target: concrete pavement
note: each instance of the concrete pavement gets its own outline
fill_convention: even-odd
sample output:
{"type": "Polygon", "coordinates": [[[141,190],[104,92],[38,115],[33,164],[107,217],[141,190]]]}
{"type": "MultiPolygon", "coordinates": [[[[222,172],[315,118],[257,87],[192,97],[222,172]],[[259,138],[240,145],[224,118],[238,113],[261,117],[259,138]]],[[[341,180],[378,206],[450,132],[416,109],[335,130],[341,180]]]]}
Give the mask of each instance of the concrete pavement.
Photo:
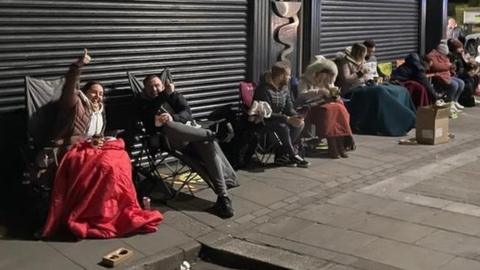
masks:
{"type": "Polygon", "coordinates": [[[120,247],[133,249],[135,256],[117,268],[138,269],[172,269],[185,260],[192,261],[198,254],[201,244],[211,250],[213,254],[228,254],[250,259],[278,269],[316,269],[343,270],[352,269],[375,270],[480,269],[480,130],[478,126],[480,119],[480,108],[467,109],[458,118],[449,122],[456,139],[447,144],[433,146],[421,145],[398,145],[400,138],[369,136],[355,136],[357,150],[347,159],[332,160],[322,156],[308,159],[312,162],[311,168],[270,168],[252,171],[239,171],[241,186],[231,191],[236,216],[229,220],[223,220],[205,211],[215,200],[215,195],[209,190],[198,191],[195,198],[182,197],[163,205],[156,205],[166,216],[157,233],[110,240],[85,240],[78,242],[48,242],[13,239],[0,240],[0,269],[105,269],[97,264],[103,255],[120,247]]]}

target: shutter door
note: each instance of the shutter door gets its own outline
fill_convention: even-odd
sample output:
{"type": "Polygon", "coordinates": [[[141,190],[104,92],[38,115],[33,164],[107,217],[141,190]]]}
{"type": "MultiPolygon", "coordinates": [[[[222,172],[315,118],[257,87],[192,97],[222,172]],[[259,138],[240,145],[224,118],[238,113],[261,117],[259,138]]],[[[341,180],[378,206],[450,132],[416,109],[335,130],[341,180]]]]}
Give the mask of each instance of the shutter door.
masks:
{"type": "Polygon", "coordinates": [[[27,75],[39,78],[52,78],[64,75],[69,64],[82,53],[82,48],[87,47],[93,59],[92,63],[86,67],[82,76],[82,82],[92,79],[102,81],[107,91],[108,105],[128,104],[131,99],[131,95],[127,81],[126,72],[131,71],[138,74],[159,72],[165,67],[170,67],[176,83],[176,90],[183,93],[189,101],[196,117],[203,116],[219,106],[238,102],[238,83],[245,79],[247,64],[247,0],[191,0],[149,1],[145,0],[133,1],[88,1],[0,0],[0,113],[24,108],[24,84],[23,77],[27,75]]]}
{"type": "Polygon", "coordinates": [[[340,51],[356,42],[362,42],[367,39],[373,39],[377,44],[377,50],[376,55],[379,60],[392,60],[400,58],[404,58],[407,54],[419,51],[420,6],[419,0],[368,0],[364,1],[350,0],[322,0],[321,5],[320,50],[323,55],[331,57],[340,51]]]}

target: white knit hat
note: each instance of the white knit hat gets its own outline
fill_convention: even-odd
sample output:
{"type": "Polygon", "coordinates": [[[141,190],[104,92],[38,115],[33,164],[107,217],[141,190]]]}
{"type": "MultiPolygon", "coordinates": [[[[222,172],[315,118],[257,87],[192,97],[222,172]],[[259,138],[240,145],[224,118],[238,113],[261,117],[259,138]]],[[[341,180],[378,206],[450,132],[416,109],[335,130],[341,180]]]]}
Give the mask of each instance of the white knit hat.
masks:
{"type": "Polygon", "coordinates": [[[444,55],[448,55],[449,51],[449,49],[447,45],[442,43],[440,43],[437,47],[437,51],[444,55]]]}

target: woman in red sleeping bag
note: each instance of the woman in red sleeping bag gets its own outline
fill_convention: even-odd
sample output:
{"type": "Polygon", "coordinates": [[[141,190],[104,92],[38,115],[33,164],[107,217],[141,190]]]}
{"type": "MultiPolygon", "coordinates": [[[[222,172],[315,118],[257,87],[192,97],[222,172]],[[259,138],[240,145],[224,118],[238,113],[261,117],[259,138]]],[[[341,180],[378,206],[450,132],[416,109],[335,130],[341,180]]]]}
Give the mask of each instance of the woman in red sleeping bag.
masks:
{"type": "Polygon", "coordinates": [[[54,134],[56,142],[67,149],[58,167],[54,181],[50,208],[47,220],[43,230],[42,236],[48,238],[58,232],[72,232],[78,239],[89,238],[109,238],[141,233],[155,232],[163,217],[161,213],[155,210],[143,210],[138,203],[135,189],[132,180],[132,170],[129,156],[124,149],[124,142],[120,139],[104,139],[103,134],[105,127],[105,114],[103,102],[103,86],[97,82],[88,82],[79,92],[78,85],[81,68],[91,61],[86,49],[83,55],[71,65],[67,74],[65,85],[59,103],[59,113],[54,134]]]}

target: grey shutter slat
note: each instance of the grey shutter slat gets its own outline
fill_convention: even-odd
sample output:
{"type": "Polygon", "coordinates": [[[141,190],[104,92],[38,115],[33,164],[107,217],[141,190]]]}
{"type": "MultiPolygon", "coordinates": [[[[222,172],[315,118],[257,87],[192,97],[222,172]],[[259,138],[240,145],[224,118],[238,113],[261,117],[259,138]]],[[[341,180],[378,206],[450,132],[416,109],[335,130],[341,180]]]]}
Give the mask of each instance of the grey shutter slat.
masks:
{"type": "Polygon", "coordinates": [[[405,57],[409,53],[419,51],[419,25],[420,5],[419,0],[369,0],[365,1],[349,0],[321,0],[320,52],[327,57],[332,57],[338,52],[351,45],[355,42],[362,42],[367,39],[373,39],[377,44],[377,50],[376,55],[379,60],[392,60],[405,57]]]}
{"type": "Polygon", "coordinates": [[[82,75],[82,82],[89,80],[100,80],[105,86],[109,96],[108,105],[129,104],[131,97],[127,81],[126,72],[131,71],[137,74],[144,74],[157,72],[168,66],[172,71],[176,85],[176,90],[183,93],[192,105],[195,116],[204,116],[216,108],[225,104],[236,104],[238,99],[238,83],[245,79],[247,67],[247,0],[177,0],[163,1],[159,0],[119,1],[92,0],[84,1],[0,0],[0,113],[24,108],[24,85],[23,77],[27,75],[39,78],[52,78],[64,75],[70,63],[81,54],[83,48],[88,47],[94,61],[86,67],[82,75]]]}

